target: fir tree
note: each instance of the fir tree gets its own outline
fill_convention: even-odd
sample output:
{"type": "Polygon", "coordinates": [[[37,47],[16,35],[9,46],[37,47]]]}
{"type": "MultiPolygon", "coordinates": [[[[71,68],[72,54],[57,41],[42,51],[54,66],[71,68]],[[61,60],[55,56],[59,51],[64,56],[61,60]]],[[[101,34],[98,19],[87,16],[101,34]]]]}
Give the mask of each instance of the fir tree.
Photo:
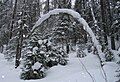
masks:
{"type": "Polygon", "coordinates": [[[27,47],[27,52],[24,58],[23,68],[22,71],[21,75],[21,79],[27,80],[32,79],[40,79],[45,77],[46,76],[45,69],[47,70],[49,68],[54,66],[58,64],[65,65],[67,64],[67,60],[65,59],[66,55],[64,51],[63,50],[59,50],[59,52],[56,47],[53,47],[51,43],[48,39],[44,39],[38,40],[34,37],[28,44],[29,44],[28,49],[27,47]]]}
{"type": "Polygon", "coordinates": [[[40,49],[38,47],[38,43],[35,41],[30,41],[30,43],[27,50],[28,50],[27,53],[24,58],[23,69],[22,67],[21,79],[27,80],[32,79],[39,79],[44,77],[45,76],[44,72],[45,71],[41,69],[44,69],[45,65],[45,54],[42,50],[41,52],[40,49]]]}

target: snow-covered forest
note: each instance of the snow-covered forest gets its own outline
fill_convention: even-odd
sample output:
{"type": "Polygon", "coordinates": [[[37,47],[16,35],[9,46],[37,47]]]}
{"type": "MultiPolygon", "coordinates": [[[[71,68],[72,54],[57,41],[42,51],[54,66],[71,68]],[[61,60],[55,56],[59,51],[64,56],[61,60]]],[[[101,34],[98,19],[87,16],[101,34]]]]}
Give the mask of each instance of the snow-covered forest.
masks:
{"type": "Polygon", "coordinates": [[[0,0],[0,82],[120,82],[120,0],[0,0]]]}

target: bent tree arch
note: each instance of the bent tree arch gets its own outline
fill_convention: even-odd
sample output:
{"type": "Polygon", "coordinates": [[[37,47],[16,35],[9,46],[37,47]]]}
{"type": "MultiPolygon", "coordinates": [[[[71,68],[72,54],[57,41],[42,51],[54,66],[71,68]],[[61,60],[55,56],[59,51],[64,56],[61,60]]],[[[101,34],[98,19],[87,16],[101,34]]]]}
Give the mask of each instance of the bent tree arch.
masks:
{"type": "Polygon", "coordinates": [[[50,11],[46,14],[45,14],[40,18],[39,19],[33,27],[32,32],[31,30],[31,35],[35,30],[36,29],[43,23],[41,22],[43,22],[48,19],[51,17],[49,16],[56,15],[61,13],[65,13],[70,15],[74,17],[72,18],[74,18],[83,25],[83,29],[91,36],[92,40],[92,42],[93,42],[95,47],[96,47],[97,50],[101,61],[102,61],[106,60],[103,58],[105,58],[103,53],[102,52],[101,48],[103,47],[99,44],[99,43],[94,34],[92,30],[89,26],[87,22],[80,16],[80,14],[73,10],[69,9],[55,9],[50,11]]]}

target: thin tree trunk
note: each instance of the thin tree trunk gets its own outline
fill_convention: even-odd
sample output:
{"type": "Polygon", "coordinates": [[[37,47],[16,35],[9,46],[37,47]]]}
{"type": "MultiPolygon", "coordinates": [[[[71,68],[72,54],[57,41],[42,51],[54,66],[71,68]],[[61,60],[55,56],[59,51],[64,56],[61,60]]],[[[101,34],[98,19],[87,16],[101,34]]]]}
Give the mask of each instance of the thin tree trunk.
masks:
{"type": "Polygon", "coordinates": [[[38,16],[40,16],[40,10],[41,12],[40,5],[40,0],[38,0],[37,4],[38,12],[38,16]]]}
{"type": "Polygon", "coordinates": [[[19,33],[20,31],[19,36],[17,46],[16,50],[16,54],[15,67],[16,69],[19,65],[20,63],[21,54],[22,48],[23,36],[22,25],[21,25],[20,29],[19,33]]]}
{"type": "MultiPolygon", "coordinates": [[[[110,27],[111,27],[113,22],[112,18],[113,20],[113,18],[111,14],[110,5],[110,4],[109,0],[106,0],[108,8],[107,9],[107,10],[109,14],[108,13],[110,27]]],[[[111,47],[114,51],[115,49],[115,40],[114,33],[113,32],[115,31],[111,30],[113,35],[111,35],[111,47]]],[[[110,28],[110,29],[111,29],[112,28],[110,28]]]]}
{"type": "Polygon", "coordinates": [[[17,6],[17,0],[15,0],[15,3],[13,11],[12,19],[10,27],[10,36],[9,36],[11,40],[12,36],[12,33],[14,21],[16,12],[17,6]]]}
{"type": "Polygon", "coordinates": [[[48,6],[47,10],[49,13],[50,7],[49,0],[47,0],[47,6],[48,6]]]}
{"type": "Polygon", "coordinates": [[[111,47],[114,51],[116,49],[115,44],[115,39],[114,35],[112,36],[111,37],[111,47]]]}
{"type": "Polygon", "coordinates": [[[101,10],[102,22],[102,26],[104,33],[105,46],[106,45],[108,45],[108,41],[107,37],[108,33],[109,35],[108,28],[106,25],[107,21],[106,20],[106,14],[107,16],[106,9],[107,11],[106,4],[106,0],[100,0],[101,10]]]}

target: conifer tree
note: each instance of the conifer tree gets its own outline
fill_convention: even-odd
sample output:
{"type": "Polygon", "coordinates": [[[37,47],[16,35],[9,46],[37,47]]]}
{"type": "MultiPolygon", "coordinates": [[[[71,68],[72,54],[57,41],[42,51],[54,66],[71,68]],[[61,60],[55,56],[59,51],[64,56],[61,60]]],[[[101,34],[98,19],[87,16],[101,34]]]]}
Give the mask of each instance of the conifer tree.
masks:
{"type": "Polygon", "coordinates": [[[28,44],[27,52],[25,56],[24,57],[24,61],[21,75],[21,79],[27,80],[32,79],[40,79],[45,77],[46,75],[45,70],[47,70],[49,68],[59,64],[64,65],[68,64],[67,63],[67,60],[65,59],[66,55],[64,51],[60,49],[58,51],[57,47],[53,46],[52,46],[51,42],[47,39],[39,39],[34,36],[33,36],[28,44]]]}

